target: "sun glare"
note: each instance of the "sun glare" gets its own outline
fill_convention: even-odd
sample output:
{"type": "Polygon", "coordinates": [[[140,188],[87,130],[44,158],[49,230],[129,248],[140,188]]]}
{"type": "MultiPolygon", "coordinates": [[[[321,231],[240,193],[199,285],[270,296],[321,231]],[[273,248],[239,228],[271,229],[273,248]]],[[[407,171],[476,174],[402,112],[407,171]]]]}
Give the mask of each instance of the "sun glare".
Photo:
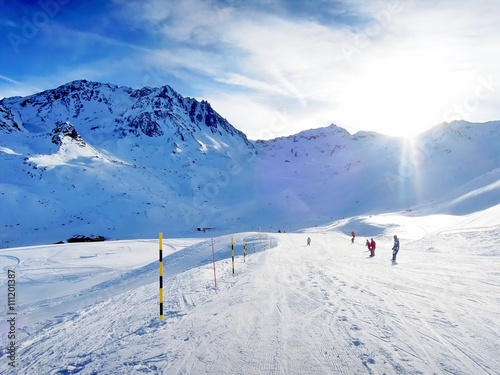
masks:
{"type": "Polygon", "coordinates": [[[406,55],[385,61],[381,61],[365,65],[361,73],[350,82],[345,93],[343,102],[340,106],[341,115],[348,119],[362,129],[376,128],[383,133],[395,136],[412,137],[433,126],[443,121],[445,112],[444,100],[452,96],[455,89],[451,75],[444,65],[438,63],[435,59],[406,55]]]}
{"type": "MultiPolygon", "coordinates": [[[[401,193],[404,194],[411,191],[413,195],[412,199],[416,199],[419,202],[422,197],[422,185],[423,183],[420,168],[420,166],[424,158],[427,157],[426,152],[419,143],[418,138],[410,136],[404,137],[401,152],[398,171],[400,177],[402,177],[402,183],[407,186],[403,189],[401,189],[401,193]]],[[[400,197],[403,198],[410,199],[410,197],[400,197]]]]}

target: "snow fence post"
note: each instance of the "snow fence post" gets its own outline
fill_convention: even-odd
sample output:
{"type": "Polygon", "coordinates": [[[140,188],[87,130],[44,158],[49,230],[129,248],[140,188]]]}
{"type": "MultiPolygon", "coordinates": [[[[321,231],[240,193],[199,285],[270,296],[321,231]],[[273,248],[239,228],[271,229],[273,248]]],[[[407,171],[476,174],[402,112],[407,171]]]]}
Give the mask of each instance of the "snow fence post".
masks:
{"type": "Polygon", "coordinates": [[[216,277],[215,259],[214,248],[214,242],[212,237],[212,246],[213,260],[214,276],[215,288],[217,288],[216,277]]]}
{"type": "Polygon", "coordinates": [[[234,252],[233,237],[231,237],[231,241],[232,253],[232,270],[233,278],[235,274],[234,267],[234,252]]]}
{"type": "Polygon", "coordinates": [[[263,240],[262,242],[261,227],[259,227],[259,242],[262,247],[263,247],[262,244],[263,240]]]}
{"type": "Polygon", "coordinates": [[[163,275],[162,254],[162,233],[159,233],[159,291],[160,311],[160,320],[163,320],[163,275]]]}
{"type": "Polygon", "coordinates": [[[244,257],[244,262],[246,262],[246,261],[247,245],[245,239],[244,242],[244,249],[243,253],[244,257]]]}

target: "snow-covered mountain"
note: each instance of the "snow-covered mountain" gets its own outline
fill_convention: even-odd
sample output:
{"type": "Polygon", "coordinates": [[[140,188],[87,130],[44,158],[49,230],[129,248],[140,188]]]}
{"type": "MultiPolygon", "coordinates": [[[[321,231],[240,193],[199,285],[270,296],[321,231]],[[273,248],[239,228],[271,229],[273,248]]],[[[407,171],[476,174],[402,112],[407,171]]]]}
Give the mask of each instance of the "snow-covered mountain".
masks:
{"type": "Polygon", "coordinates": [[[477,124],[462,122],[441,125],[412,141],[369,132],[360,132],[353,135],[334,125],[320,129],[309,130],[290,137],[253,142],[214,111],[207,102],[183,97],[169,87],[135,89],[85,81],[75,81],[54,89],[24,98],[16,97],[0,101],[1,230],[0,247],[56,242],[77,235],[100,235],[113,239],[151,238],[161,231],[173,236],[193,236],[198,228],[212,228],[220,234],[244,230],[291,230],[317,225],[355,215],[400,210],[426,210],[431,204],[433,212],[468,213],[500,203],[500,122],[477,124]]]}
{"type": "Polygon", "coordinates": [[[478,124],[461,121],[437,126],[414,139],[396,138],[372,132],[359,132],[353,135],[334,125],[321,129],[308,130],[293,136],[257,143],[258,152],[266,162],[266,167],[261,169],[261,174],[265,174],[264,180],[272,180],[273,184],[267,193],[275,201],[287,207],[295,201],[297,209],[303,208],[305,216],[319,215],[324,216],[328,211],[332,212],[332,218],[346,217],[373,212],[389,212],[393,210],[423,210],[430,207],[430,212],[465,214],[500,203],[499,185],[500,177],[500,121],[478,124]],[[474,203],[467,206],[467,201],[473,199],[474,203]]]}
{"type": "Polygon", "coordinates": [[[206,200],[218,193],[218,186],[226,183],[227,175],[241,170],[240,163],[256,152],[253,144],[240,132],[214,111],[208,103],[182,97],[169,87],[135,90],[125,87],[82,81],[78,81],[25,98],[8,98],[0,102],[2,140],[0,145],[2,164],[2,246],[29,243],[62,240],[73,234],[87,234],[96,233],[115,238],[134,236],[140,237],[149,231],[157,232],[161,227],[177,233],[194,230],[204,222],[201,218],[210,214],[206,200]]]}

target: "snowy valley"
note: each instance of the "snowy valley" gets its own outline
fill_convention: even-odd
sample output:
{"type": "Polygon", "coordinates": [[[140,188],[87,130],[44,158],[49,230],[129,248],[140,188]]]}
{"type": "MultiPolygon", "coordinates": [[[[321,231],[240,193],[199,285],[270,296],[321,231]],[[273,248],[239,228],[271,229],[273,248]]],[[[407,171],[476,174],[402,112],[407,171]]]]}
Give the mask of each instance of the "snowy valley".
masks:
{"type": "Polygon", "coordinates": [[[370,132],[351,133],[334,125],[272,140],[252,141],[236,129],[206,103],[183,97],[169,87],[134,89],[80,80],[31,96],[0,100],[1,235],[0,246],[1,287],[5,311],[1,323],[0,373],[28,374],[114,374],[500,374],[500,325],[500,121],[477,124],[463,121],[441,124],[411,140],[370,132]],[[159,321],[158,256],[158,233],[163,232],[164,319],[159,321]],[[9,306],[15,311],[15,367],[11,366],[9,306]],[[106,237],[104,242],[54,244],[78,235],[106,237]],[[401,248],[396,263],[391,261],[394,234],[400,236],[401,248]],[[8,305],[7,290],[15,278],[16,303],[8,305]],[[364,242],[373,237],[377,243],[374,257],[370,257],[364,242]],[[234,242],[235,272],[233,277],[231,238],[234,242]],[[350,231],[357,233],[353,244],[350,231]],[[243,255],[244,242],[249,254],[243,255]]]}

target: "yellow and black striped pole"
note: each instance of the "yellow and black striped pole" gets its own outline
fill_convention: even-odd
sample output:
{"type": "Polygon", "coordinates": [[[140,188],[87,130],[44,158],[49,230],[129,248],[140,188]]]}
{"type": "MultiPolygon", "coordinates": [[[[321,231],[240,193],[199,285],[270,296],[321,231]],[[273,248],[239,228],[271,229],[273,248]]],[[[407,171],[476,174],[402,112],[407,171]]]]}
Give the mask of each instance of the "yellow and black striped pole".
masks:
{"type": "Polygon", "coordinates": [[[235,274],[234,265],[234,252],[233,237],[231,238],[232,254],[232,266],[233,278],[235,274]]]}
{"type": "Polygon", "coordinates": [[[160,315],[160,320],[163,320],[163,275],[162,254],[162,233],[160,233],[159,236],[159,287],[160,315]]]}

